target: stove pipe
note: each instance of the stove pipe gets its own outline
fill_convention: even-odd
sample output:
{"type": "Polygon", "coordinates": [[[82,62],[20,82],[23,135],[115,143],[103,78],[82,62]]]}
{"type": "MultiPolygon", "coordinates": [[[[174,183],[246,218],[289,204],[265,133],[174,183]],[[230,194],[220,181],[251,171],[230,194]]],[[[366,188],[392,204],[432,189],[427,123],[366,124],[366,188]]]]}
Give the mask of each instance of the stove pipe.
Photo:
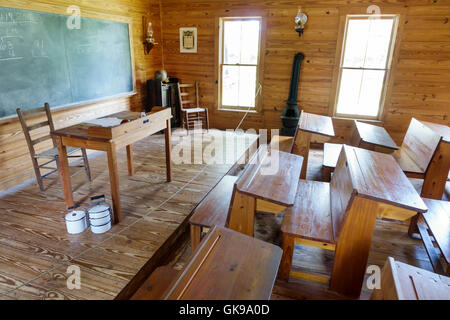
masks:
{"type": "Polygon", "coordinates": [[[300,113],[298,106],[300,104],[298,100],[298,89],[301,63],[305,57],[303,53],[297,53],[294,58],[290,85],[289,98],[286,102],[286,106],[282,113],[281,117],[283,125],[281,131],[281,135],[288,136],[294,136],[297,124],[298,124],[300,113]]]}

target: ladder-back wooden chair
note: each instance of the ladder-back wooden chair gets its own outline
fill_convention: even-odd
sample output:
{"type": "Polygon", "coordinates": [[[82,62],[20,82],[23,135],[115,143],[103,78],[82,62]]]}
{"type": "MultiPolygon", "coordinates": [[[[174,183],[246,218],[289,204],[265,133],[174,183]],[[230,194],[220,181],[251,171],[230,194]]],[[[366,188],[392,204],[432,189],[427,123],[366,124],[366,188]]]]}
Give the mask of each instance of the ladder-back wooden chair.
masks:
{"type": "Polygon", "coordinates": [[[196,81],[192,84],[178,84],[178,92],[179,100],[182,116],[182,127],[185,127],[188,133],[190,129],[193,129],[196,122],[200,121],[203,125],[203,123],[208,131],[209,127],[208,108],[199,108],[199,97],[198,82],[196,81]]]}
{"type": "MultiPolygon", "coordinates": [[[[48,177],[59,170],[58,151],[55,140],[50,133],[55,130],[50,108],[48,103],[45,103],[44,107],[25,111],[23,111],[19,108],[16,110],[18,115],[29,150],[31,158],[37,181],[41,191],[44,192],[43,178],[55,180],[59,179],[56,177],[48,177]],[[36,145],[44,142],[52,139],[53,148],[37,153],[35,147],[36,145]],[[48,133],[33,140],[30,133],[32,131],[46,127],[47,126],[50,128],[48,133]],[[39,117],[39,113],[45,113],[48,119],[31,125],[27,125],[27,119],[39,117]],[[46,159],[45,163],[39,164],[38,159],[46,159]],[[41,175],[41,169],[51,170],[41,175]],[[52,162],[56,162],[56,168],[49,166],[52,162]]],[[[67,153],[70,158],[83,158],[84,164],[76,167],[84,167],[89,180],[91,182],[91,175],[86,150],[72,147],[67,147],[67,153]],[[81,151],[82,154],[74,155],[77,151],[81,151]]],[[[77,174],[83,170],[79,170],[72,175],[72,176],[77,174]]]]}

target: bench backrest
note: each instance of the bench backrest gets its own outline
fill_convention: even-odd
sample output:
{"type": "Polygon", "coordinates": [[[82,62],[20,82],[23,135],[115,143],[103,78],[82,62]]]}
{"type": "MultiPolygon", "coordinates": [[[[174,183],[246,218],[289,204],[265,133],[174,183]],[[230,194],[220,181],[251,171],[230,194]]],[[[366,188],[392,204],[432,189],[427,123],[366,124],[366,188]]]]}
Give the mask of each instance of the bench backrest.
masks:
{"type": "Polygon", "coordinates": [[[344,225],[347,215],[347,213],[351,205],[351,201],[354,195],[353,190],[354,190],[349,168],[348,169],[347,159],[345,151],[345,148],[342,148],[336,168],[331,180],[330,185],[331,207],[333,234],[335,241],[337,241],[339,235],[344,225]]]}
{"type": "Polygon", "coordinates": [[[441,139],[441,136],[430,128],[414,118],[412,118],[409,127],[405,136],[402,144],[402,148],[420,168],[421,170],[426,171],[438,145],[441,139]]]}
{"type": "Polygon", "coordinates": [[[353,120],[352,125],[351,134],[349,138],[349,145],[359,147],[359,146],[361,142],[361,138],[357,129],[357,120],[353,120]]]}

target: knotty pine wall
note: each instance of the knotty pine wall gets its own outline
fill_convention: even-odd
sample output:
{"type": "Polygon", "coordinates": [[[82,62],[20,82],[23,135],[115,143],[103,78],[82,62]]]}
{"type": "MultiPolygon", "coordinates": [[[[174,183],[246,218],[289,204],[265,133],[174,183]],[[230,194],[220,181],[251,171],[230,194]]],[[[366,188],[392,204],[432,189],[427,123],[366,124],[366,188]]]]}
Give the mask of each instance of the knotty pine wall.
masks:
{"type": "MultiPolygon", "coordinates": [[[[87,16],[95,18],[112,20],[118,16],[128,18],[132,20],[134,64],[135,62],[136,88],[137,94],[131,97],[116,99],[54,112],[54,120],[57,128],[77,123],[89,119],[119,111],[130,109],[140,111],[146,100],[145,81],[153,77],[154,72],[162,67],[162,46],[156,46],[149,55],[145,55],[142,43],[143,32],[142,23],[142,16],[146,14],[153,23],[156,38],[158,42],[161,38],[159,0],[41,0],[37,1],[21,0],[0,0],[0,6],[28,9],[62,14],[66,14],[66,8],[72,5],[80,6],[82,16],[87,16]]],[[[0,119],[0,192],[10,187],[34,177],[28,149],[19,123],[16,117],[11,119],[0,119]]],[[[48,148],[49,144],[43,143],[37,146],[41,149],[48,148]]],[[[37,129],[36,135],[43,135],[37,129]]]]}
{"type": "MultiPolygon", "coordinates": [[[[353,0],[301,0],[297,1],[217,0],[163,0],[161,6],[164,52],[163,58],[164,66],[170,76],[178,77],[183,81],[200,80],[201,103],[209,107],[213,126],[223,129],[234,128],[242,117],[241,112],[217,111],[215,95],[216,90],[215,61],[217,57],[215,41],[216,18],[223,16],[263,16],[265,20],[264,63],[263,101],[262,112],[248,116],[243,126],[247,128],[281,128],[280,116],[288,96],[293,56],[297,52],[303,52],[306,57],[301,70],[299,94],[301,106],[305,111],[322,114],[330,114],[330,95],[333,82],[333,70],[336,63],[336,49],[338,38],[339,10],[355,6],[365,8],[372,4],[378,4],[383,11],[403,11],[406,15],[400,40],[398,58],[394,62],[393,80],[390,87],[391,93],[385,105],[387,109],[383,123],[397,143],[401,143],[411,117],[449,125],[450,103],[450,0],[383,0],[379,1],[353,0]],[[198,54],[179,54],[179,27],[198,27],[198,54]],[[294,29],[294,20],[299,4],[309,17],[304,35],[300,39],[294,29]]],[[[350,121],[336,120],[335,126],[339,140],[343,141],[350,125],[350,121]]]]}

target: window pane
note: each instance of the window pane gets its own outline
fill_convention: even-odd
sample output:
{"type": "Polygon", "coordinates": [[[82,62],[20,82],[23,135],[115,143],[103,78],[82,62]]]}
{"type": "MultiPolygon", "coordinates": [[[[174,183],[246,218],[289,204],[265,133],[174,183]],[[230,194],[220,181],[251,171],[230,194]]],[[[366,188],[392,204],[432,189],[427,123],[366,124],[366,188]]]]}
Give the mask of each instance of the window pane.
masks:
{"type": "Polygon", "coordinates": [[[242,21],[224,21],[224,64],[258,64],[259,39],[260,23],[258,20],[246,20],[242,21]]]}
{"type": "Polygon", "coordinates": [[[347,34],[343,64],[344,67],[360,68],[377,68],[384,69],[386,65],[393,26],[394,19],[365,19],[349,19],[348,24],[347,34]]]}
{"type": "Polygon", "coordinates": [[[370,27],[370,31],[366,57],[364,67],[367,68],[386,68],[386,63],[388,56],[389,50],[389,46],[391,41],[391,37],[393,26],[393,19],[370,19],[371,22],[370,27]]]}
{"type": "Polygon", "coordinates": [[[256,66],[224,66],[223,69],[222,100],[222,105],[226,106],[247,107],[255,107],[256,76],[257,70],[256,66]]]}
{"type": "Polygon", "coordinates": [[[241,21],[224,21],[224,64],[235,64],[240,63],[241,41],[241,21]]]}
{"type": "Polygon", "coordinates": [[[239,88],[239,99],[238,106],[253,107],[255,106],[255,100],[256,78],[256,67],[250,66],[246,66],[242,67],[239,67],[240,71],[239,88]]]}
{"type": "Polygon", "coordinates": [[[385,71],[361,70],[353,70],[343,69],[342,74],[337,109],[337,113],[342,114],[356,115],[373,116],[377,116],[380,104],[381,96],[385,74],[385,71]]]}
{"type": "Polygon", "coordinates": [[[241,45],[242,50],[241,53],[241,59],[240,64],[258,64],[259,35],[260,25],[259,21],[254,20],[252,21],[248,21],[242,22],[241,45]]]}
{"type": "Polygon", "coordinates": [[[223,66],[222,87],[222,104],[229,106],[238,106],[239,88],[239,67],[233,66],[223,66]]]}
{"type": "Polygon", "coordinates": [[[369,31],[369,24],[367,23],[367,19],[362,20],[360,19],[350,19],[348,22],[347,36],[345,46],[345,50],[343,62],[343,66],[346,67],[360,68],[363,67],[366,48],[369,31]]]}

